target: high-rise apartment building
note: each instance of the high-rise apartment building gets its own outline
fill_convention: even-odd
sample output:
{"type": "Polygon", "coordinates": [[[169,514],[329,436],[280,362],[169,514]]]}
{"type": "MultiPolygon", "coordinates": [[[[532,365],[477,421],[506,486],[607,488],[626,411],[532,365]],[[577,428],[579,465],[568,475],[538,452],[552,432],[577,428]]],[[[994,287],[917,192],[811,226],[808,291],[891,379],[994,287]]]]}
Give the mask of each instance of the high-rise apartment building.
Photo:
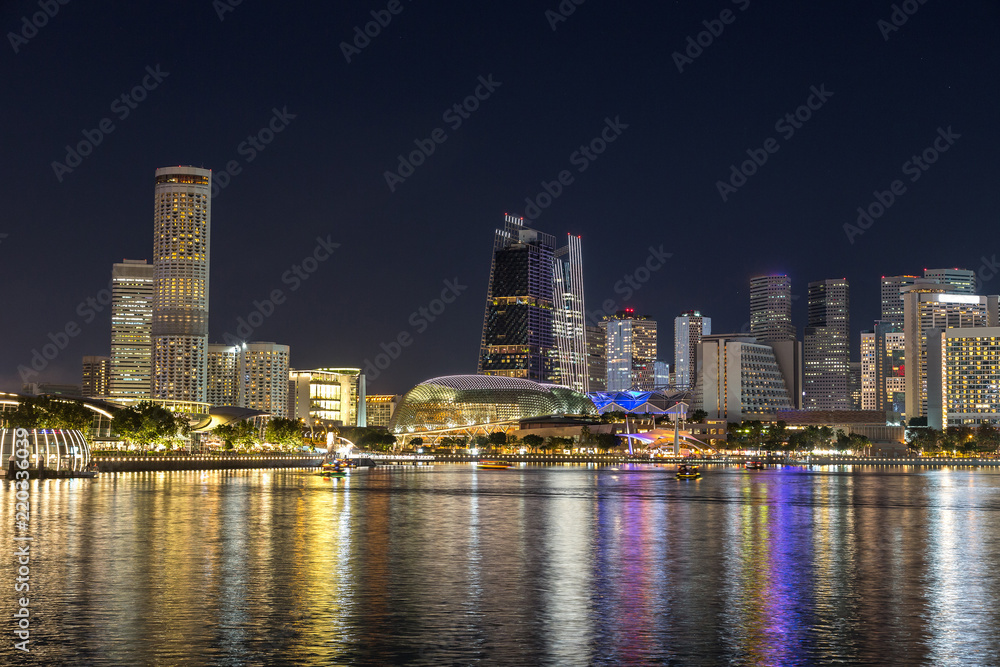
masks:
{"type": "Polygon", "coordinates": [[[158,168],[155,174],[154,203],[154,285],[152,335],[152,355],[153,363],[152,394],[154,398],[198,402],[206,401],[209,294],[210,223],[211,217],[211,170],[185,166],[158,168]]]}
{"type": "Polygon", "coordinates": [[[962,425],[974,427],[984,423],[1000,424],[1000,326],[969,328],[933,329],[928,332],[927,353],[928,364],[927,383],[927,406],[928,426],[938,429],[962,425]]]}
{"type": "Polygon", "coordinates": [[[832,279],[808,283],[808,323],[804,333],[804,404],[807,410],[840,410],[849,409],[849,364],[850,360],[849,339],[849,287],[846,279],[832,279]]]}
{"type": "Polygon", "coordinates": [[[112,268],[111,339],[110,370],[107,396],[116,401],[135,402],[151,398],[151,377],[152,373],[151,342],[154,290],[154,267],[143,260],[124,260],[120,263],[114,264],[112,268]]]}
{"type": "Polygon", "coordinates": [[[82,373],[81,396],[89,398],[108,397],[111,362],[110,357],[89,355],[82,358],[82,373]]]}
{"type": "Polygon", "coordinates": [[[607,390],[606,339],[604,329],[597,325],[588,325],[586,327],[586,339],[588,354],[588,372],[589,388],[591,392],[603,391],[607,390]]]}
{"type": "Polygon", "coordinates": [[[581,245],[579,236],[567,235],[567,245],[557,249],[555,237],[525,226],[523,218],[505,215],[505,228],[495,231],[491,269],[478,370],[481,374],[513,377],[563,384],[579,391],[588,391],[587,356],[581,245]]]}
{"type": "Polygon", "coordinates": [[[944,269],[924,269],[924,278],[935,280],[940,284],[947,287],[950,292],[965,294],[977,294],[977,277],[975,271],[971,270],[956,268],[944,269]]]}
{"type": "Polygon", "coordinates": [[[904,326],[906,371],[905,376],[905,389],[906,415],[908,419],[927,416],[927,333],[934,329],[973,328],[997,326],[998,297],[953,292],[948,286],[917,283],[903,293],[904,307],[904,326]]]}
{"type": "Polygon", "coordinates": [[[633,309],[626,309],[603,319],[600,325],[605,334],[606,347],[607,391],[625,391],[629,390],[650,391],[655,387],[655,364],[657,353],[657,322],[644,316],[636,316],[633,309]]]}
{"type": "Polygon", "coordinates": [[[781,275],[751,277],[750,286],[751,312],[750,317],[750,332],[759,342],[793,341],[797,338],[791,315],[791,284],[788,276],[781,275]]]}
{"type": "Polygon", "coordinates": [[[897,327],[903,325],[903,310],[902,291],[913,284],[919,278],[909,275],[901,275],[897,276],[881,276],[881,321],[894,323],[897,327]]]}
{"type": "Polygon", "coordinates": [[[694,310],[683,313],[674,320],[674,386],[679,389],[688,390],[696,384],[697,376],[696,362],[698,346],[705,335],[711,335],[711,318],[702,316],[699,311],[694,310]]]}
{"type": "Polygon", "coordinates": [[[238,367],[238,376],[239,406],[264,411],[276,417],[287,417],[289,382],[289,346],[268,342],[252,342],[244,344],[239,354],[238,367]]]}
{"type": "Polygon", "coordinates": [[[207,370],[206,401],[214,407],[225,406],[239,406],[238,371],[240,364],[240,354],[242,347],[228,344],[209,344],[207,348],[207,370]]]}

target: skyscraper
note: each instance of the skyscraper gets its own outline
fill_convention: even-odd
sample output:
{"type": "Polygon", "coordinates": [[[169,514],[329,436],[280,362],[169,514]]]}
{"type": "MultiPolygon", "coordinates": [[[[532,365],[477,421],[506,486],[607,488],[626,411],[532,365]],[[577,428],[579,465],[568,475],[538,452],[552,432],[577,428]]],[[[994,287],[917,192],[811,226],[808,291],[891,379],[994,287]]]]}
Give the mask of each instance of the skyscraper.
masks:
{"type": "Polygon", "coordinates": [[[711,335],[711,318],[701,316],[699,311],[692,310],[683,313],[675,318],[674,345],[674,385],[679,389],[689,389],[696,384],[697,376],[696,362],[698,346],[705,335],[711,335]]]}
{"type": "Polygon", "coordinates": [[[154,283],[154,265],[146,264],[146,260],[124,260],[120,263],[114,264],[112,270],[111,341],[110,369],[108,384],[108,395],[115,400],[133,402],[151,398],[151,334],[153,311],[154,283]]]}
{"type": "Polygon", "coordinates": [[[586,336],[580,237],[569,235],[567,246],[557,249],[554,236],[523,226],[524,219],[506,214],[504,230],[496,230],[478,370],[481,374],[513,377],[564,384],[580,391],[586,391],[588,385],[586,336]]]}
{"type": "Polygon", "coordinates": [[[625,391],[629,390],[650,391],[654,389],[656,379],[654,365],[657,355],[657,322],[644,316],[636,316],[633,309],[618,311],[614,316],[604,318],[600,324],[605,333],[607,369],[607,391],[625,391]]]}
{"type": "Polygon", "coordinates": [[[227,344],[209,344],[207,350],[207,370],[206,401],[213,406],[239,406],[238,373],[241,347],[227,344]]]}
{"type": "Polygon", "coordinates": [[[91,398],[108,396],[111,362],[110,357],[102,356],[84,356],[82,360],[82,373],[81,396],[91,398]]]}
{"type": "Polygon", "coordinates": [[[587,324],[586,329],[586,339],[588,354],[588,370],[589,392],[606,391],[607,384],[606,347],[605,332],[600,326],[587,324]]]}
{"type": "Polygon", "coordinates": [[[881,281],[881,321],[893,323],[897,326],[902,326],[903,320],[903,303],[901,293],[903,289],[914,284],[918,277],[909,275],[901,275],[897,276],[882,276],[881,281]]]}
{"type": "Polygon", "coordinates": [[[586,330],[581,241],[579,236],[567,235],[567,245],[555,251],[553,269],[555,305],[553,323],[558,355],[558,368],[559,382],[577,391],[585,393],[589,391],[588,352],[586,341],[586,330]]]}
{"type": "Polygon", "coordinates": [[[954,292],[946,285],[923,284],[917,283],[904,292],[904,325],[906,370],[905,375],[905,401],[907,419],[927,416],[927,338],[933,329],[988,327],[997,326],[998,296],[978,296],[971,294],[954,292]]]}
{"type": "Polygon", "coordinates": [[[849,397],[848,393],[850,352],[849,347],[849,287],[846,279],[832,279],[808,283],[808,322],[804,336],[804,404],[806,409],[821,410],[840,410],[849,409],[849,397]]]}
{"type": "Polygon", "coordinates": [[[156,169],[154,195],[154,287],[152,333],[152,349],[153,367],[152,394],[154,398],[199,402],[206,401],[209,293],[209,273],[212,170],[183,166],[156,169]]]}
{"type": "Polygon", "coordinates": [[[239,401],[239,406],[263,411],[277,417],[286,417],[288,413],[289,371],[289,346],[268,342],[253,342],[244,344],[237,361],[239,401]]]}
{"type": "Polygon", "coordinates": [[[977,290],[977,277],[975,271],[971,270],[956,268],[946,269],[924,269],[924,278],[937,280],[942,285],[948,287],[949,291],[962,294],[976,294],[977,290]]]}
{"type": "Polygon", "coordinates": [[[795,341],[796,334],[791,315],[791,286],[790,279],[784,275],[752,277],[750,284],[750,294],[751,306],[750,327],[751,335],[763,343],[782,341],[795,341]]]}

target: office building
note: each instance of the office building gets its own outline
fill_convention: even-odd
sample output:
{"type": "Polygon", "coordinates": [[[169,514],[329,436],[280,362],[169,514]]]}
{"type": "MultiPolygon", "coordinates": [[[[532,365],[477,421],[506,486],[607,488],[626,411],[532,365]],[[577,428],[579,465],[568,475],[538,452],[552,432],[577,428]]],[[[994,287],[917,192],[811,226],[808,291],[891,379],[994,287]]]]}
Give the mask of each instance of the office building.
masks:
{"type": "Polygon", "coordinates": [[[359,410],[359,396],[364,401],[363,376],[359,368],[327,368],[311,370],[289,370],[288,407],[288,416],[301,421],[311,429],[336,426],[366,426],[365,410],[359,410]]]}
{"type": "Polygon", "coordinates": [[[607,387],[606,340],[604,329],[597,325],[587,325],[586,326],[586,339],[588,354],[588,379],[591,392],[605,391],[607,387]]]}
{"type": "Polygon", "coordinates": [[[938,329],[992,327],[997,325],[997,297],[954,292],[944,285],[917,283],[903,293],[904,307],[904,322],[905,358],[907,368],[905,374],[905,412],[908,419],[927,416],[927,337],[929,330],[938,329]]]}
{"type": "Polygon", "coordinates": [[[704,335],[711,335],[711,318],[702,316],[699,311],[694,310],[683,313],[674,320],[674,385],[677,389],[686,390],[691,388],[696,384],[697,376],[696,360],[698,346],[701,342],[704,335]]]}
{"type": "Polygon", "coordinates": [[[661,361],[654,361],[654,390],[666,389],[670,387],[671,376],[670,367],[668,363],[661,361]]]}
{"type": "Polygon", "coordinates": [[[913,284],[919,278],[909,275],[901,275],[897,276],[881,276],[881,321],[893,323],[901,327],[903,323],[903,310],[902,291],[913,284]]]}
{"type": "Polygon", "coordinates": [[[112,266],[111,341],[110,368],[108,395],[114,401],[135,402],[151,398],[151,378],[152,374],[151,343],[154,289],[154,267],[143,260],[125,260],[112,266]]]}
{"type": "Polygon", "coordinates": [[[211,218],[211,170],[192,167],[167,167],[156,169],[154,195],[154,266],[152,337],[152,394],[154,398],[190,402],[206,401],[209,291],[210,222],[211,218]]]}
{"type": "Polygon", "coordinates": [[[645,316],[637,316],[633,309],[626,309],[603,319],[600,325],[605,334],[606,347],[607,391],[653,391],[655,383],[655,363],[657,355],[657,322],[645,316]]]}
{"type": "Polygon", "coordinates": [[[934,329],[927,332],[927,406],[928,426],[938,429],[962,425],[974,427],[984,423],[1000,424],[1000,326],[985,327],[934,329]]]}
{"type": "Polygon", "coordinates": [[[751,311],[750,316],[750,334],[762,343],[781,341],[795,341],[796,334],[791,315],[791,303],[792,299],[790,279],[786,275],[756,276],[750,282],[751,311]]]}
{"type": "Polygon", "coordinates": [[[965,294],[977,294],[977,277],[975,271],[971,270],[956,268],[950,269],[924,269],[924,278],[927,279],[935,280],[940,284],[947,287],[950,292],[965,294]]]}
{"type": "Polygon", "coordinates": [[[833,279],[808,283],[808,323],[804,333],[804,404],[807,410],[841,410],[849,408],[849,363],[850,359],[849,342],[849,287],[846,279],[833,279]]]}
{"type": "Polygon", "coordinates": [[[81,396],[89,398],[104,398],[108,396],[111,365],[111,357],[101,356],[84,356],[82,360],[82,373],[81,396]]]}
{"type": "Polygon", "coordinates": [[[252,342],[243,344],[238,361],[238,376],[239,406],[263,411],[277,417],[286,417],[288,413],[289,367],[289,346],[268,342],[252,342]]]}
{"type": "Polygon", "coordinates": [[[586,331],[581,238],[567,233],[567,245],[555,250],[553,256],[553,294],[555,298],[553,318],[554,335],[558,357],[558,382],[576,391],[585,393],[589,391],[588,354],[586,331]]]}
{"type": "Polygon", "coordinates": [[[877,362],[876,351],[875,332],[867,330],[861,332],[860,349],[861,347],[860,362],[861,391],[860,410],[877,410],[878,391],[876,366],[877,362]]]}

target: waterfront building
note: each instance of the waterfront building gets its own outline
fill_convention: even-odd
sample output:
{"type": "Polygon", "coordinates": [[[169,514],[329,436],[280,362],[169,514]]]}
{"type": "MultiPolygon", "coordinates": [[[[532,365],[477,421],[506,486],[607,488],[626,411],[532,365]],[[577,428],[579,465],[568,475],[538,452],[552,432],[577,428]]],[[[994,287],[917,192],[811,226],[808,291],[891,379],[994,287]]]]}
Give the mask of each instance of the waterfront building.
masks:
{"type": "Polygon", "coordinates": [[[645,316],[637,316],[632,308],[628,308],[617,312],[614,316],[604,317],[600,325],[605,334],[606,347],[607,391],[652,391],[655,387],[655,363],[657,356],[657,322],[645,316]]]}
{"type": "Polygon", "coordinates": [[[698,346],[705,335],[711,335],[711,318],[703,316],[696,310],[691,310],[683,313],[674,320],[674,386],[679,389],[689,389],[695,386],[697,378],[696,358],[698,346]]]}
{"type": "Polygon", "coordinates": [[[605,390],[607,386],[606,345],[606,338],[604,330],[600,326],[587,324],[586,329],[586,338],[588,354],[588,384],[591,392],[605,390]]]}
{"type": "Polygon", "coordinates": [[[197,403],[206,401],[209,293],[210,222],[211,218],[211,170],[185,166],[158,168],[155,174],[154,203],[154,266],[152,333],[152,394],[154,398],[197,403]]]}
{"type": "Polygon", "coordinates": [[[555,250],[553,256],[553,293],[554,297],[553,330],[558,356],[558,382],[576,391],[586,393],[589,389],[588,357],[589,353],[586,340],[586,330],[581,238],[567,233],[567,245],[555,250]]]}
{"type": "Polygon", "coordinates": [[[903,310],[902,291],[916,282],[920,278],[910,275],[901,275],[897,276],[881,276],[881,321],[893,323],[901,327],[903,323],[903,310]]]}
{"type": "Polygon", "coordinates": [[[984,423],[1000,424],[1000,327],[995,326],[985,327],[932,329],[927,332],[927,408],[928,426],[938,429],[962,425],[974,427],[984,423]]]}
{"type": "Polygon", "coordinates": [[[108,397],[111,363],[110,357],[89,355],[82,358],[82,373],[81,396],[89,398],[108,397]]]}
{"type": "Polygon", "coordinates": [[[927,335],[932,329],[972,328],[997,326],[998,297],[953,292],[945,285],[918,283],[903,292],[904,308],[904,324],[903,331],[905,343],[904,355],[907,368],[905,374],[905,412],[908,419],[927,416],[927,335]]]}
{"type": "Polygon", "coordinates": [[[366,426],[365,410],[359,410],[359,398],[364,396],[363,380],[364,376],[359,368],[325,368],[310,370],[289,370],[288,408],[287,413],[289,417],[304,422],[309,428],[340,426],[366,426]]]}
{"type": "Polygon", "coordinates": [[[781,341],[793,341],[797,338],[791,315],[791,280],[785,275],[754,276],[750,282],[751,311],[750,316],[750,334],[762,343],[781,341]]]}
{"type": "Polygon", "coordinates": [[[110,371],[107,395],[113,400],[121,402],[137,402],[151,398],[151,378],[152,374],[151,343],[154,289],[154,267],[143,260],[125,260],[112,266],[111,340],[110,371]]]}
{"type": "Polygon", "coordinates": [[[239,406],[238,371],[240,364],[240,353],[242,346],[212,343],[208,345],[206,358],[207,370],[206,402],[214,407],[229,406],[239,406]]]}
{"type": "Polygon", "coordinates": [[[504,376],[459,375],[434,378],[422,382],[405,394],[395,412],[389,426],[390,431],[399,434],[417,433],[421,431],[477,430],[497,428],[505,424],[511,425],[522,419],[547,415],[596,415],[595,406],[586,395],[563,386],[504,376]]]}
{"type": "Polygon", "coordinates": [[[793,409],[795,405],[786,386],[785,378],[772,345],[759,342],[754,337],[734,334],[704,336],[698,352],[699,365],[701,369],[692,408],[704,410],[710,419],[738,422],[749,420],[770,418],[779,410],[793,409]]]}
{"type": "Polygon", "coordinates": [[[805,387],[804,404],[807,409],[824,410],[849,409],[848,385],[849,381],[849,286],[846,279],[829,279],[808,283],[808,323],[804,333],[804,367],[805,387]]]}
{"type": "Polygon", "coordinates": [[[393,414],[402,397],[401,395],[366,395],[365,399],[366,407],[366,414],[367,426],[372,427],[388,427],[393,414]]]}
{"type": "Polygon", "coordinates": [[[977,294],[977,277],[975,271],[966,269],[954,268],[946,268],[944,269],[924,269],[924,278],[927,279],[935,280],[940,284],[947,287],[949,292],[964,294],[977,294]]]}

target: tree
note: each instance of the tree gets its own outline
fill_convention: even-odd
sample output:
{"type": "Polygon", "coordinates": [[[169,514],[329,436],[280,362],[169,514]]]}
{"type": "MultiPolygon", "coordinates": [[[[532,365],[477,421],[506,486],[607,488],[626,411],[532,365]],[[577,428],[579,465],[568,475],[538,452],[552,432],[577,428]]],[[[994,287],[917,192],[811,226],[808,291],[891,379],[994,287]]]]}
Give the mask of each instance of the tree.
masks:
{"type": "Polygon", "coordinates": [[[416,437],[410,440],[410,444],[414,449],[419,448],[423,446],[424,442],[421,437],[416,437]]]}
{"type": "Polygon", "coordinates": [[[935,429],[929,427],[907,428],[906,437],[908,446],[918,451],[929,452],[940,451],[942,443],[942,433],[935,429]]]}
{"type": "Polygon", "coordinates": [[[983,452],[995,452],[1000,446],[1000,430],[995,426],[987,422],[983,422],[976,430],[975,436],[975,440],[978,451],[983,452]]]}
{"type": "Polygon", "coordinates": [[[690,415],[688,419],[689,423],[703,423],[706,418],[707,418],[708,414],[707,412],[701,409],[695,409],[690,415]]]}
{"type": "Polygon", "coordinates": [[[78,430],[87,435],[94,418],[94,412],[78,401],[73,401],[62,399],[56,399],[46,396],[39,397],[26,397],[22,399],[16,410],[9,414],[7,419],[10,428],[40,429],[57,429],[78,430]]]}
{"type": "Polygon", "coordinates": [[[540,436],[533,434],[528,434],[523,437],[522,441],[526,448],[530,450],[536,450],[544,443],[544,439],[540,436]]]}
{"type": "Polygon", "coordinates": [[[218,426],[214,429],[214,433],[225,441],[225,449],[248,449],[257,445],[261,442],[259,431],[255,424],[252,421],[244,420],[218,426]]]}
{"type": "Polygon", "coordinates": [[[584,425],[581,429],[580,436],[580,444],[591,442],[592,438],[591,430],[588,426],[584,425]]]}
{"type": "Polygon", "coordinates": [[[303,437],[301,428],[299,424],[296,420],[286,418],[276,417],[269,421],[265,429],[265,440],[268,442],[290,448],[298,448],[302,446],[303,442],[303,437]]]}
{"type": "Polygon", "coordinates": [[[786,422],[782,421],[770,424],[766,427],[764,435],[764,444],[768,450],[782,450],[787,448],[788,431],[786,422]]]}
{"type": "Polygon", "coordinates": [[[619,440],[616,435],[609,433],[598,433],[596,436],[596,440],[598,449],[606,452],[615,449],[619,446],[619,440]]]}
{"type": "Polygon", "coordinates": [[[497,431],[490,434],[487,439],[489,445],[494,448],[499,448],[505,446],[507,443],[507,434],[501,431],[497,431]]]}
{"type": "Polygon", "coordinates": [[[188,425],[187,419],[182,415],[173,413],[162,407],[146,400],[138,404],[121,409],[112,420],[112,431],[127,442],[147,449],[160,444],[166,445],[173,444],[180,434],[185,432],[188,425]]]}

